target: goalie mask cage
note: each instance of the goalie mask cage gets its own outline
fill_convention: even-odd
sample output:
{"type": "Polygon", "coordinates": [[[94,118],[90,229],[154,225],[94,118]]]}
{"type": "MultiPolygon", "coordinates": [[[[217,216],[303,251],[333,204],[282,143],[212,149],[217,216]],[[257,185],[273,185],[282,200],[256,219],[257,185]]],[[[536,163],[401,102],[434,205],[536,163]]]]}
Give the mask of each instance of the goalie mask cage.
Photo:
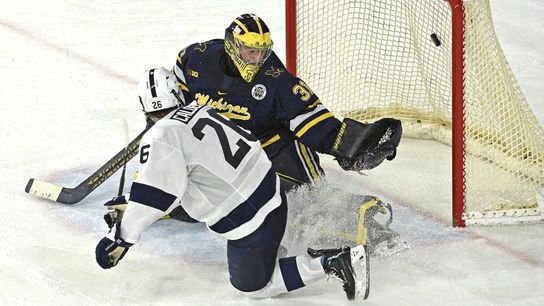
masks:
{"type": "Polygon", "coordinates": [[[320,0],[286,0],[287,67],[289,71],[305,80],[334,115],[370,122],[385,117],[401,118],[405,132],[403,136],[437,140],[452,146],[452,213],[453,225],[507,223],[543,221],[539,205],[544,180],[544,130],[530,109],[510,69],[494,32],[489,0],[365,0],[338,1],[320,0]]]}

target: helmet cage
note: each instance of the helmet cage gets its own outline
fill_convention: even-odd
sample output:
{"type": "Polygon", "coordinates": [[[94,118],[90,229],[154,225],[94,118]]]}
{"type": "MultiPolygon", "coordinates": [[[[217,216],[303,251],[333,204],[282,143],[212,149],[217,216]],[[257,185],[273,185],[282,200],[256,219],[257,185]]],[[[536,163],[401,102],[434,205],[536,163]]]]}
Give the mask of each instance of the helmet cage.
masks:
{"type": "Polygon", "coordinates": [[[239,56],[242,60],[248,64],[251,64],[260,67],[268,58],[272,52],[273,44],[262,46],[254,46],[243,43],[245,42],[239,37],[234,36],[235,48],[239,51],[239,56]]]}
{"type": "Polygon", "coordinates": [[[273,42],[270,37],[270,33],[266,24],[255,15],[245,14],[240,16],[226,29],[225,38],[225,50],[232,60],[243,78],[247,82],[251,82],[260,68],[272,53],[273,42]]]}

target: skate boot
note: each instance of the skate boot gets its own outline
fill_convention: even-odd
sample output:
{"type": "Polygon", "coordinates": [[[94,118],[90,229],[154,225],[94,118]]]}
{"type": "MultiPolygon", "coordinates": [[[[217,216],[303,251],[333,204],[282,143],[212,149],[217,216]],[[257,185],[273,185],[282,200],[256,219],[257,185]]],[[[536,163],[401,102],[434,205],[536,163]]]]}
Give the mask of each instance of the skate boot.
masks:
{"type": "Polygon", "coordinates": [[[336,249],[329,249],[315,250],[308,247],[308,254],[314,258],[321,257],[321,262],[325,272],[329,276],[343,283],[343,288],[349,301],[357,298],[361,298],[365,299],[369,296],[370,273],[369,256],[365,246],[362,245],[352,248],[346,246],[336,249]]]}
{"type": "Polygon", "coordinates": [[[393,220],[393,215],[391,205],[387,203],[384,203],[376,197],[367,196],[360,207],[359,212],[358,230],[356,244],[363,244],[367,246],[371,255],[374,256],[389,256],[407,249],[410,247],[407,243],[401,240],[399,234],[389,227],[393,220]],[[382,224],[374,218],[379,213],[384,215],[389,214],[388,219],[382,224]]]}

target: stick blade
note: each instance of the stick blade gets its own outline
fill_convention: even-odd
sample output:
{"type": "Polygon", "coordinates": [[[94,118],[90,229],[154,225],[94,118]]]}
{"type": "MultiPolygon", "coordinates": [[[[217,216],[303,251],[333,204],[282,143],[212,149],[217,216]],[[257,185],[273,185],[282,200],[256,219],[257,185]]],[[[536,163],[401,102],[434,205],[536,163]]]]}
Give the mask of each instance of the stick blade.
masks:
{"type": "Polygon", "coordinates": [[[25,192],[33,195],[39,197],[55,201],[57,201],[62,191],[63,187],[50,183],[32,178],[28,182],[25,188],[25,192]]]}

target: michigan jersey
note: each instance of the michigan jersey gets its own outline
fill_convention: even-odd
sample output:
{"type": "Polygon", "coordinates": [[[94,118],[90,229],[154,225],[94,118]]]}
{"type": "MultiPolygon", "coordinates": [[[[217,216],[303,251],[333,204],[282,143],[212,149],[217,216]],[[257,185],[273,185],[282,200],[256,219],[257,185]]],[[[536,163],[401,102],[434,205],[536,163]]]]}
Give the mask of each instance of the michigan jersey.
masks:
{"type": "Polygon", "coordinates": [[[279,179],[271,168],[271,164],[256,138],[207,106],[199,106],[193,103],[172,112],[155,124],[144,136],[140,144],[139,160],[140,164],[138,178],[132,184],[129,202],[121,223],[121,237],[130,243],[135,243],[143,229],[176,207],[180,202],[183,207],[194,219],[206,223],[211,230],[231,240],[243,238],[258,228],[262,223],[267,215],[281,204],[281,197],[279,189],[279,179]]]}
{"type": "Polygon", "coordinates": [[[192,44],[180,52],[173,70],[182,88],[186,101],[196,100],[199,105],[209,105],[244,128],[252,132],[262,143],[264,149],[271,157],[296,138],[300,138],[303,143],[316,151],[328,154],[341,123],[322,105],[319,99],[303,81],[289,73],[273,52],[257,73],[253,81],[249,84],[239,76],[235,77],[225,73],[226,54],[224,50],[224,40],[217,39],[201,43],[192,44]]]}

